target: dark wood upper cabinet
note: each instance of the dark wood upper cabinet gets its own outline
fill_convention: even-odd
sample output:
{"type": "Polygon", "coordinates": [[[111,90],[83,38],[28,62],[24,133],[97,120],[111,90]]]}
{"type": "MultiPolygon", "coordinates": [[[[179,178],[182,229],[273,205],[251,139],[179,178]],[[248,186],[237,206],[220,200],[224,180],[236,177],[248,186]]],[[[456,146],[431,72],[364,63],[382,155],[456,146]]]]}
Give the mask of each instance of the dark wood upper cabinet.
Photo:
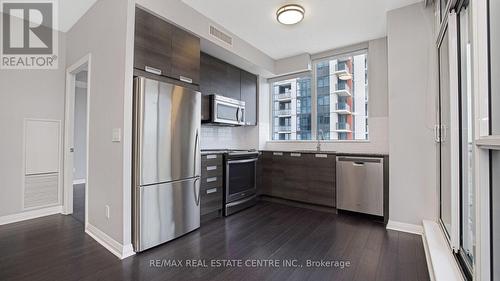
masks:
{"type": "Polygon", "coordinates": [[[240,73],[240,69],[232,65],[228,64],[226,64],[225,79],[225,92],[223,95],[230,98],[238,100],[241,100],[240,73]]]}
{"type": "Polygon", "coordinates": [[[179,28],[156,16],[136,7],[135,34],[134,59],[134,67],[138,69],[158,74],[167,77],[198,85],[200,82],[200,42],[199,38],[182,29],[179,28]]]}
{"type": "Polygon", "coordinates": [[[242,70],[240,75],[241,85],[241,100],[245,102],[246,108],[246,116],[245,114],[246,119],[245,121],[246,125],[257,125],[258,104],[257,87],[257,76],[250,73],[242,70]]]}
{"type": "MultiPolygon", "coordinates": [[[[204,96],[215,94],[238,100],[245,101],[246,113],[246,125],[257,125],[257,76],[207,54],[201,52],[200,65],[200,90],[204,96]]],[[[207,122],[210,118],[210,105],[208,101],[208,97],[204,97],[202,105],[202,120],[207,122]]]]}
{"type": "Polygon", "coordinates": [[[142,70],[146,70],[146,67],[153,68],[161,71],[161,75],[170,76],[172,61],[172,45],[171,41],[172,35],[172,25],[153,15],[136,7],[135,26],[134,67],[142,70]]]}
{"type": "Polygon", "coordinates": [[[172,77],[189,83],[198,84],[200,83],[200,39],[197,37],[185,31],[178,28],[174,28],[172,34],[172,77]]]}

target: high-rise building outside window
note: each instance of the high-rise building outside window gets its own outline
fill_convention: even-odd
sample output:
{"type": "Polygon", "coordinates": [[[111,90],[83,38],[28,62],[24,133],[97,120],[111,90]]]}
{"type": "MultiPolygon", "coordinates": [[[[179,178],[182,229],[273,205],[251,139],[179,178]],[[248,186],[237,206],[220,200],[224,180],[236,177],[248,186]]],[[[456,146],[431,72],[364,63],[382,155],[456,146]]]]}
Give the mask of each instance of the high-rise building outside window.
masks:
{"type": "Polygon", "coordinates": [[[284,80],[273,83],[272,89],[273,103],[272,101],[273,135],[273,140],[311,140],[311,76],[302,77],[284,80]]]}
{"type": "Polygon", "coordinates": [[[367,53],[362,51],[362,53],[352,54],[322,60],[316,63],[317,111],[317,117],[318,137],[331,140],[368,140],[368,94],[367,53]]]}

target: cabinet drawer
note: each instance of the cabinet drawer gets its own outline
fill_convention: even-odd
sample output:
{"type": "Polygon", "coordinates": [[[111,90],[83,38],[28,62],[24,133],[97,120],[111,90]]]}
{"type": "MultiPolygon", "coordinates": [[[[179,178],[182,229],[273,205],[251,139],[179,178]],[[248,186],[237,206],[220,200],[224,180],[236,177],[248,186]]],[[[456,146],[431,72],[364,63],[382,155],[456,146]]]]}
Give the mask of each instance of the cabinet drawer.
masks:
{"type": "Polygon", "coordinates": [[[222,176],[223,172],[223,166],[221,165],[217,165],[213,164],[215,165],[207,165],[202,167],[202,179],[208,178],[211,177],[222,176]]]}
{"type": "Polygon", "coordinates": [[[212,177],[202,178],[201,185],[201,190],[204,190],[212,188],[222,188],[223,184],[223,180],[222,176],[216,176],[212,177]]]}
{"type": "Polygon", "coordinates": [[[215,187],[217,188],[212,188],[202,191],[201,192],[200,205],[200,209],[201,215],[204,215],[220,209],[222,209],[223,196],[222,191],[222,187],[215,187]]]}
{"type": "Polygon", "coordinates": [[[205,168],[206,166],[221,165],[222,165],[222,154],[205,154],[207,155],[202,155],[202,159],[201,160],[202,164],[202,168],[205,168]]]}

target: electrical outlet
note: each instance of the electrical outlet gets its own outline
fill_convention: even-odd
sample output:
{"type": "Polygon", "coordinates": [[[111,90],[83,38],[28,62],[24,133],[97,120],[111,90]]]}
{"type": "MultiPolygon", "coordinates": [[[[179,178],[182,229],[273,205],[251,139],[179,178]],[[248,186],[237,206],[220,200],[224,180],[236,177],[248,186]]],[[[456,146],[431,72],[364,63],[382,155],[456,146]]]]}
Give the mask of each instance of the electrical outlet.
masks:
{"type": "Polygon", "coordinates": [[[105,205],[105,214],[107,219],[110,219],[110,209],[109,205],[105,205]]]}

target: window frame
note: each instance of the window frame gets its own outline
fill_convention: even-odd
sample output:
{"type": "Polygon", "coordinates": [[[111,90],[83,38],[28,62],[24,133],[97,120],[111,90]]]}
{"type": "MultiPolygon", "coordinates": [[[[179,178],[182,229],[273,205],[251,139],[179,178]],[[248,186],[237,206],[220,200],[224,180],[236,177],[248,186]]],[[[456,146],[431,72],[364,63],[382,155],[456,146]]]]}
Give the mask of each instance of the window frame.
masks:
{"type": "Polygon", "coordinates": [[[347,56],[353,56],[361,54],[366,54],[366,67],[368,80],[366,84],[367,94],[367,103],[368,105],[366,118],[367,116],[368,135],[367,139],[351,140],[331,139],[319,140],[321,143],[371,143],[371,136],[369,124],[371,119],[369,102],[370,104],[370,78],[369,71],[370,67],[369,60],[369,53],[368,42],[355,45],[350,48],[344,48],[337,50],[329,51],[313,56],[311,62],[312,70],[286,75],[280,76],[268,79],[270,95],[269,96],[269,116],[270,120],[269,133],[270,138],[267,142],[290,143],[301,143],[318,142],[318,108],[317,77],[317,65],[322,62],[331,60],[347,56]],[[311,76],[311,140],[275,140],[273,127],[274,125],[273,107],[274,99],[274,83],[277,82],[302,77],[306,75],[311,76]]]}

